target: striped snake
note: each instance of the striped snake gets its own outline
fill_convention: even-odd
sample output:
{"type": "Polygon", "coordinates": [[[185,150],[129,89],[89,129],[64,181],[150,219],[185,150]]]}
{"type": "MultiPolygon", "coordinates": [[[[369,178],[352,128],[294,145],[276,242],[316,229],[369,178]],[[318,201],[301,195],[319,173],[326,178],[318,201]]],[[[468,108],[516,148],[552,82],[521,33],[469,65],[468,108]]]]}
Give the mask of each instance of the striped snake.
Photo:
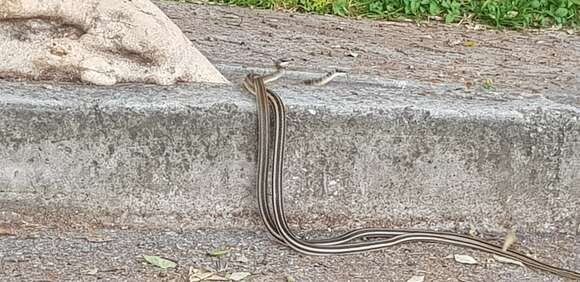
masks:
{"type": "MultiPolygon", "coordinates": [[[[520,262],[526,266],[551,273],[563,277],[580,280],[580,273],[546,264],[519,252],[505,249],[477,238],[459,234],[446,232],[374,228],[365,228],[353,230],[336,237],[322,240],[305,240],[297,236],[288,225],[283,203],[282,176],[285,140],[286,118],[286,108],[280,96],[266,88],[265,84],[280,78],[284,73],[288,62],[278,62],[276,66],[276,71],[270,74],[262,76],[250,73],[243,81],[244,88],[256,97],[258,117],[257,195],[259,208],[262,220],[266,228],[276,241],[301,253],[309,255],[332,255],[356,253],[381,249],[404,243],[415,242],[426,242],[446,244],[469,248],[505,257],[520,262]],[[271,188],[268,184],[269,168],[271,168],[271,188]]],[[[323,85],[342,73],[337,71],[329,73],[320,79],[305,81],[308,85],[323,85]]]]}

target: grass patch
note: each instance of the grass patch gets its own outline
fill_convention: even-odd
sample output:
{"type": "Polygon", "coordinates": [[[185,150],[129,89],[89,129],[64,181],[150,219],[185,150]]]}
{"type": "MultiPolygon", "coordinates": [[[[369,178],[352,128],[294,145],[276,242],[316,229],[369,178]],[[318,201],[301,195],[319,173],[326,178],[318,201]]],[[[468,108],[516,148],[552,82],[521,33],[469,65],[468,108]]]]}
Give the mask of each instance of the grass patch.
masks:
{"type": "MultiPolygon", "coordinates": [[[[503,27],[520,29],[525,28],[562,27],[580,27],[580,0],[213,0],[222,3],[232,4],[240,6],[274,9],[283,9],[322,14],[332,14],[340,16],[362,16],[383,19],[400,19],[405,18],[409,19],[422,20],[430,18],[440,19],[447,23],[454,23],[463,20],[482,22],[499,28],[503,27]]],[[[180,2],[197,2],[194,0],[176,0],[180,2]]]]}

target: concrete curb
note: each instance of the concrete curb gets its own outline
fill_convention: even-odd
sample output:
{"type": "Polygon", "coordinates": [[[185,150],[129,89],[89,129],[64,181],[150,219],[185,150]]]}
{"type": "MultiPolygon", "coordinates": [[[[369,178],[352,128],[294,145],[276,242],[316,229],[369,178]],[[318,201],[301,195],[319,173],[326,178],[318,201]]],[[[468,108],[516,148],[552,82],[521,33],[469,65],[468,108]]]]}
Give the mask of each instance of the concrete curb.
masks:
{"type": "MultiPolygon", "coordinates": [[[[295,84],[271,86],[285,98],[290,112],[285,180],[287,205],[294,222],[308,228],[368,226],[427,228],[499,233],[511,227],[519,233],[549,234],[558,233],[569,237],[572,249],[578,226],[580,188],[580,109],[536,97],[514,100],[510,93],[470,92],[449,86],[438,88],[409,84],[402,88],[366,81],[346,83],[340,81],[323,88],[304,87],[295,84]]],[[[130,224],[170,228],[261,228],[256,212],[254,193],[255,127],[254,100],[236,86],[197,85],[168,87],[127,85],[115,88],[4,82],[0,85],[0,205],[5,222],[27,219],[81,223],[130,224]]],[[[233,82],[243,74],[230,72],[233,82]]]]}

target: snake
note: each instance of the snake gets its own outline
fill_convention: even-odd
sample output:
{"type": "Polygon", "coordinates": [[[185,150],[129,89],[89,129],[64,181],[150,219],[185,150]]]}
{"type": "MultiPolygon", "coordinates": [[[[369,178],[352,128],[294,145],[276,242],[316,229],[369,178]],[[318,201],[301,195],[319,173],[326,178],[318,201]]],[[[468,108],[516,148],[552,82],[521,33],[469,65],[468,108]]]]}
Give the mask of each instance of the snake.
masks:
{"type": "MultiPolygon", "coordinates": [[[[362,228],[353,230],[331,238],[314,240],[305,240],[296,235],[289,226],[284,206],[282,182],[286,128],[286,108],[282,99],[279,95],[267,88],[265,84],[276,80],[283,76],[288,65],[287,61],[278,61],[276,65],[276,71],[262,76],[252,73],[248,74],[243,81],[243,88],[255,96],[257,111],[257,133],[258,137],[257,156],[257,176],[256,187],[260,216],[267,230],[275,241],[305,255],[313,255],[317,256],[350,254],[378,250],[406,243],[417,242],[435,243],[459,246],[501,256],[521,263],[531,268],[547,272],[562,277],[580,280],[580,273],[575,271],[553,266],[514,250],[506,249],[478,238],[457,233],[436,231],[377,228],[362,228]]],[[[334,70],[319,79],[305,81],[305,85],[324,85],[337,76],[344,74],[334,70]]]]}

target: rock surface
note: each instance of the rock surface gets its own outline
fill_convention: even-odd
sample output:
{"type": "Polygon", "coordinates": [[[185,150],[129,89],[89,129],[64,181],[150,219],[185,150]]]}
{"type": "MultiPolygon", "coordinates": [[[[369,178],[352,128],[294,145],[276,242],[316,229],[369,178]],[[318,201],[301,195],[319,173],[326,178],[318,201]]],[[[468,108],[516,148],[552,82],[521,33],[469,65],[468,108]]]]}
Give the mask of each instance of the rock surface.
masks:
{"type": "Polygon", "coordinates": [[[228,82],[193,45],[173,22],[148,0],[123,1],[107,0],[76,1],[72,0],[50,1],[0,0],[0,77],[25,78],[40,80],[79,81],[100,85],[110,85],[123,82],[136,82],[153,83],[166,85],[178,82],[203,82],[226,83],[228,82]]]}

